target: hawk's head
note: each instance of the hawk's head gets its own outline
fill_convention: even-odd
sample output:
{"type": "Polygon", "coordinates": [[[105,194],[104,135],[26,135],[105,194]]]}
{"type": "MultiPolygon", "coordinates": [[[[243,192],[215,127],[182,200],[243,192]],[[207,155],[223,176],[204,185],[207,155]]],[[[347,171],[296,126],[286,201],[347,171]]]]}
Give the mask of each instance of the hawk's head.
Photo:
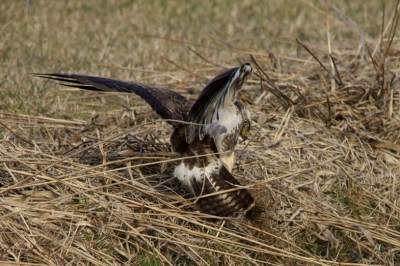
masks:
{"type": "Polygon", "coordinates": [[[242,127],[240,131],[240,135],[243,140],[247,140],[250,134],[251,126],[251,116],[249,111],[245,106],[242,110],[243,119],[243,123],[242,127]]]}
{"type": "Polygon", "coordinates": [[[250,135],[251,125],[251,115],[249,111],[243,103],[239,102],[235,102],[236,106],[237,106],[242,117],[242,123],[240,126],[240,131],[239,133],[241,137],[243,140],[247,140],[250,135]]]}

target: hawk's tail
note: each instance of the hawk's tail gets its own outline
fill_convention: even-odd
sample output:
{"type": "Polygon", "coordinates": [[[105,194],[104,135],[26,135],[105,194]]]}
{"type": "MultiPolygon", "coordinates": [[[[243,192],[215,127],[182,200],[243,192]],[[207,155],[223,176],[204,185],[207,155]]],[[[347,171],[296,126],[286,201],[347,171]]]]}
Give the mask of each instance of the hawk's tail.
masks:
{"type": "Polygon", "coordinates": [[[212,173],[208,178],[204,178],[204,183],[193,182],[192,186],[196,195],[199,196],[196,203],[201,212],[223,217],[232,216],[236,216],[240,214],[244,214],[254,206],[254,199],[246,189],[240,187],[240,184],[224,166],[222,166],[217,173],[212,173]]]}

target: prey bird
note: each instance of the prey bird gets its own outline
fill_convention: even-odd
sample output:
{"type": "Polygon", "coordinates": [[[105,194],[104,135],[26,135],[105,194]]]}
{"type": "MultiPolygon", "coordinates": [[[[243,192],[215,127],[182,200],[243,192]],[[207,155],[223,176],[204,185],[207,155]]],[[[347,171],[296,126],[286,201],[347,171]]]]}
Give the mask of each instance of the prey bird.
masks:
{"type": "Polygon", "coordinates": [[[254,199],[246,189],[241,186],[231,173],[236,159],[234,150],[240,135],[244,140],[248,137],[251,125],[251,118],[250,113],[243,103],[238,101],[238,91],[252,72],[252,67],[248,62],[241,66],[223,71],[208,83],[201,92],[196,101],[191,100],[170,89],[155,86],[135,84],[107,78],[76,74],[53,73],[45,74],[33,74],[38,77],[60,81],[61,85],[94,91],[135,93],[148,103],[152,108],[162,119],[166,119],[173,128],[173,132],[170,139],[173,152],[178,153],[182,158],[182,162],[174,169],[174,175],[184,184],[189,187],[197,198],[195,202],[201,212],[224,217],[242,215],[254,206],[254,199]]]}

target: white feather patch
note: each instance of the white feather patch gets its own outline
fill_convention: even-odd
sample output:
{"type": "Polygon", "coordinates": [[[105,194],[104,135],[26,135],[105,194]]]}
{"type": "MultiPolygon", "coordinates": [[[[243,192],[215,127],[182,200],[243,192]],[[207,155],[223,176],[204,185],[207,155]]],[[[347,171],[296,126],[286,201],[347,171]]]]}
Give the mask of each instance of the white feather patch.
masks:
{"type": "Polygon", "coordinates": [[[222,154],[221,153],[220,158],[222,162],[229,172],[232,172],[232,170],[235,164],[236,160],[236,156],[235,152],[229,152],[231,153],[222,154]]]}
{"type": "Polygon", "coordinates": [[[212,162],[208,164],[205,168],[203,168],[195,166],[191,169],[190,168],[186,166],[184,162],[181,162],[180,165],[175,168],[174,172],[174,176],[177,178],[188,187],[192,189],[191,186],[191,180],[194,180],[193,179],[198,183],[203,183],[204,181],[204,177],[206,177],[210,182],[214,188],[218,191],[219,187],[216,186],[216,183],[211,181],[210,176],[213,174],[218,173],[221,167],[221,163],[218,159],[214,158],[210,158],[212,162]]]}
{"type": "Polygon", "coordinates": [[[232,104],[224,107],[218,110],[218,117],[217,115],[217,111],[214,115],[213,120],[212,119],[213,124],[218,125],[223,128],[226,128],[226,132],[221,134],[212,135],[215,141],[218,152],[222,152],[230,150],[222,146],[222,142],[227,134],[231,134],[233,131],[238,130],[239,126],[242,124],[243,118],[239,113],[237,106],[232,104]]]}

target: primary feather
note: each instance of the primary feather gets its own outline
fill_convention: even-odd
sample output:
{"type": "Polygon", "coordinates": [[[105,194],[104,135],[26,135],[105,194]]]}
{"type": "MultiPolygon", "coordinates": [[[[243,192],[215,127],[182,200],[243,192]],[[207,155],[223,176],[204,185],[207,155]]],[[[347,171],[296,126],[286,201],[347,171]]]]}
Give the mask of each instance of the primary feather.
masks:
{"type": "MultiPolygon", "coordinates": [[[[43,78],[61,81],[61,85],[78,88],[86,90],[108,92],[121,92],[134,93],[139,96],[148,103],[151,107],[160,117],[164,119],[184,121],[187,120],[187,114],[193,104],[193,101],[172,90],[163,87],[138,84],[132,83],[107,78],[77,74],[73,74],[52,73],[48,74],[34,74],[37,76],[43,78]]],[[[174,127],[178,123],[169,121],[174,127]]]]}

